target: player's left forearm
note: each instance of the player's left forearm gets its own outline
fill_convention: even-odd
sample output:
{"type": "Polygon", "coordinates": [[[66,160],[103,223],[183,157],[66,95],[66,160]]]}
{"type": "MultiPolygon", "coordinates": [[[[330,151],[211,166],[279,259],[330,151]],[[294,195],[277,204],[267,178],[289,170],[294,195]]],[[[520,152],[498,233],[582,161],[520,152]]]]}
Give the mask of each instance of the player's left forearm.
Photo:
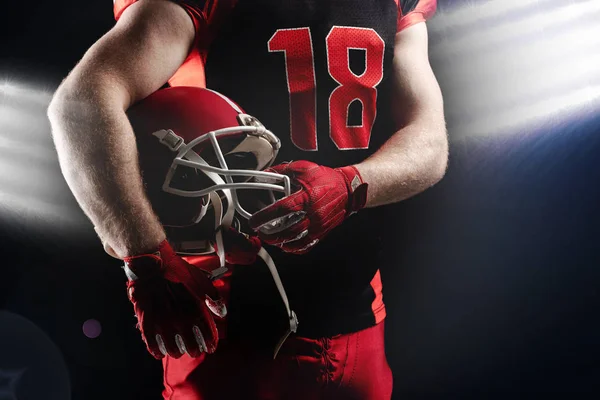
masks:
{"type": "Polygon", "coordinates": [[[446,170],[448,155],[448,147],[443,108],[443,97],[428,58],[428,39],[426,23],[418,23],[396,34],[394,50],[394,79],[392,105],[398,131],[372,156],[356,166],[364,180],[369,185],[366,207],[372,207],[400,201],[422,192],[436,183],[442,178],[446,170]]]}
{"type": "Polygon", "coordinates": [[[441,180],[445,173],[448,159],[448,144],[444,121],[442,120],[408,124],[397,132],[372,156],[355,166],[359,171],[364,181],[369,184],[366,207],[373,207],[401,201],[417,194],[425,190],[441,180]]]}

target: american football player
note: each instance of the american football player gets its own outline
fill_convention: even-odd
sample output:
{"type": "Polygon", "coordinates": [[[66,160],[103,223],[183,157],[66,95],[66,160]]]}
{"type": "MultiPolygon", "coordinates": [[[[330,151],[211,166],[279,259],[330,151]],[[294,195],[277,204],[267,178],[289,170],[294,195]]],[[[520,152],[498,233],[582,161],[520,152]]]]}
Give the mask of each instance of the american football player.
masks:
{"type": "Polygon", "coordinates": [[[125,262],[130,297],[138,316],[138,325],[150,352],[164,363],[164,399],[308,399],[319,398],[390,399],[392,390],[392,375],[385,356],[384,341],[385,307],[382,298],[380,240],[385,208],[381,206],[401,201],[429,188],[443,177],[448,160],[442,94],[429,64],[426,21],[435,13],[436,0],[313,1],[185,0],[114,0],[115,26],[92,46],[58,89],[48,110],[62,171],[79,204],[90,218],[107,250],[125,262]],[[275,164],[264,172],[289,178],[290,192],[251,215],[243,229],[258,236],[278,267],[281,279],[299,320],[298,331],[287,339],[274,360],[272,349],[287,321],[279,293],[261,260],[233,271],[224,291],[209,274],[220,264],[215,254],[185,261],[173,246],[143,187],[134,130],[127,114],[128,108],[165,86],[209,88],[228,96],[280,138],[282,144],[275,164]],[[225,323],[227,335],[218,332],[225,323]]]}

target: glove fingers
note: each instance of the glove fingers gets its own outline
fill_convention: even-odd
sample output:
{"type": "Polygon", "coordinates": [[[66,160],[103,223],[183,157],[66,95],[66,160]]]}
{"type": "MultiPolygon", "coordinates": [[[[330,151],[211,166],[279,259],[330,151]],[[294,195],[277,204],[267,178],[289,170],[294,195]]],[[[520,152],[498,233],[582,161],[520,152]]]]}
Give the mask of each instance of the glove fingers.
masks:
{"type": "MultiPolygon", "coordinates": [[[[196,332],[197,340],[190,342],[203,350],[212,352],[217,345],[218,335],[217,329],[213,319],[213,314],[206,301],[208,297],[206,288],[197,281],[205,281],[214,291],[216,300],[211,300],[210,305],[215,310],[214,314],[219,316],[226,315],[226,309],[224,304],[220,299],[216,290],[206,276],[202,270],[197,270],[193,272],[198,280],[193,280],[182,285],[175,284],[170,285],[172,292],[176,294],[173,298],[175,299],[174,307],[169,314],[174,315],[181,314],[180,320],[187,319],[185,316],[198,316],[201,318],[194,318],[194,323],[185,324],[177,333],[183,336],[184,331],[196,332]],[[194,283],[200,286],[194,290],[194,283]]],[[[184,340],[186,347],[188,343],[184,340]]]]}
{"type": "Polygon", "coordinates": [[[297,254],[304,254],[311,250],[320,240],[311,236],[312,237],[305,237],[299,240],[291,242],[287,244],[280,246],[285,252],[297,254]]]}
{"type": "Polygon", "coordinates": [[[156,337],[156,341],[157,341],[160,349],[162,340],[164,348],[169,356],[176,359],[180,358],[183,354],[178,345],[176,341],[176,336],[180,333],[173,331],[168,331],[164,332],[158,331],[159,332],[156,337]]]}
{"type": "Polygon", "coordinates": [[[196,357],[201,355],[201,348],[214,353],[218,340],[218,334],[213,314],[224,317],[226,313],[226,309],[219,296],[218,292],[208,277],[208,273],[200,269],[206,265],[207,272],[219,267],[219,261],[217,257],[207,259],[206,263],[198,267],[193,266],[176,254],[165,240],[159,247],[160,258],[156,253],[132,257],[126,260],[126,273],[130,281],[127,286],[129,298],[133,304],[138,320],[138,327],[149,352],[157,359],[161,359],[168,355],[174,358],[179,358],[186,353],[196,357]],[[207,295],[212,299],[206,303],[207,295]]]}
{"type": "Polygon", "coordinates": [[[166,351],[161,340],[160,344],[156,339],[156,327],[152,320],[152,317],[155,313],[156,304],[143,285],[135,284],[133,282],[129,282],[127,286],[127,290],[130,300],[134,301],[134,309],[136,317],[138,321],[137,326],[140,331],[143,340],[150,354],[155,358],[160,360],[166,355],[166,351]],[[142,307],[140,301],[145,305],[142,307]],[[136,298],[135,302],[132,298],[136,298]]]}
{"type": "Polygon", "coordinates": [[[251,228],[256,231],[259,230],[271,234],[284,229],[298,222],[305,214],[304,210],[305,196],[305,192],[298,191],[266,207],[252,215],[248,222],[251,228]]]}
{"type": "Polygon", "coordinates": [[[320,168],[320,166],[310,161],[302,160],[297,160],[299,161],[285,162],[268,168],[274,172],[287,175],[293,178],[295,173],[300,172],[304,173],[316,169],[320,168]]]}
{"type": "Polygon", "coordinates": [[[287,175],[286,173],[291,163],[284,163],[273,166],[270,167],[264,170],[267,172],[271,172],[280,174],[287,175]]]}
{"type": "MultiPolygon", "coordinates": [[[[192,315],[199,316],[196,323],[198,335],[198,343],[204,340],[206,351],[212,353],[216,350],[218,339],[218,332],[213,318],[213,314],[209,308],[206,302],[207,297],[211,298],[211,306],[222,313],[226,313],[224,304],[221,303],[220,295],[208,277],[206,272],[199,268],[186,262],[185,269],[186,278],[182,282],[190,299],[186,302],[183,293],[175,298],[185,301],[180,301],[179,309],[189,308],[183,315],[192,315]]],[[[205,266],[208,271],[218,266],[218,259],[214,258],[205,266]]]]}
{"type": "Polygon", "coordinates": [[[200,344],[204,340],[205,351],[209,353],[214,353],[218,343],[218,332],[212,313],[206,304],[204,304],[200,307],[201,313],[201,317],[196,322],[197,329],[193,331],[197,340],[200,344]]]}
{"type": "Polygon", "coordinates": [[[160,360],[165,356],[166,350],[164,347],[165,353],[162,352],[156,340],[156,334],[148,330],[144,329],[144,333],[142,333],[142,338],[146,345],[147,349],[152,356],[156,359],[160,360]]]}
{"type": "Polygon", "coordinates": [[[218,298],[216,300],[207,295],[205,300],[205,304],[212,313],[216,316],[221,319],[225,318],[227,314],[227,309],[225,303],[222,299],[218,298]]]}
{"type": "Polygon", "coordinates": [[[310,223],[309,219],[305,217],[297,223],[289,227],[285,230],[277,233],[271,234],[266,234],[262,232],[259,232],[259,236],[262,241],[268,244],[275,245],[279,245],[287,243],[295,242],[304,238],[307,236],[310,223]]]}
{"type": "MultiPolygon", "coordinates": [[[[169,282],[165,282],[163,296],[153,297],[152,306],[148,308],[156,319],[154,320],[155,326],[153,330],[157,333],[153,336],[160,350],[164,354],[177,359],[183,355],[183,351],[181,351],[176,341],[175,337],[178,332],[174,321],[181,321],[187,310],[183,306],[188,302],[179,300],[185,299],[187,294],[184,288],[181,284],[169,282]]],[[[156,294],[160,293],[157,290],[156,294]]]]}
{"type": "Polygon", "coordinates": [[[343,222],[345,214],[345,211],[340,211],[335,215],[330,217],[326,225],[320,226],[318,230],[320,236],[311,235],[305,236],[295,241],[289,241],[280,246],[284,251],[299,254],[304,254],[311,250],[319,241],[319,237],[321,238],[325,236],[334,228],[343,222]]]}
{"type": "Polygon", "coordinates": [[[199,328],[196,323],[195,325],[187,326],[179,330],[181,339],[186,351],[191,357],[196,358],[201,356],[205,351],[205,347],[203,338],[197,339],[194,331],[199,332],[199,328]]]}

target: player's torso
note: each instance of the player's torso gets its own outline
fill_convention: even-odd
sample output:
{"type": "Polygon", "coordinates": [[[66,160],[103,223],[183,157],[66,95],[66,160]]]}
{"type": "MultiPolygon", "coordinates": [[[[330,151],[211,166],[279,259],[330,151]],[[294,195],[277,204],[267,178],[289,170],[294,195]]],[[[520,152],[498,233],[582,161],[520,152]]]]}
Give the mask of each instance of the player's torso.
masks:
{"type": "MultiPolygon", "coordinates": [[[[391,80],[393,47],[398,15],[398,5],[394,0],[311,0],[239,0],[208,51],[206,68],[207,86],[228,96],[235,101],[248,113],[256,117],[282,140],[282,147],[277,162],[302,159],[333,167],[358,163],[374,152],[394,131],[391,119],[391,80]]],[[[355,215],[334,231],[309,253],[300,257],[286,254],[275,248],[268,248],[278,265],[291,301],[300,318],[303,332],[334,333],[354,331],[372,325],[375,320],[372,308],[375,293],[370,284],[379,266],[377,259],[379,233],[374,210],[369,209],[355,215]]],[[[241,315],[251,314],[252,304],[278,304],[276,291],[266,270],[245,268],[237,273],[236,295],[241,315]]]]}
{"type": "Polygon", "coordinates": [[[255,116],[283,141],[279,161],[305,159],[331,166],[345,165],[361,161],[370,154],[393,133],[390,115],[390,80],[394,38],[399,7],[394,0],[340,0],[336,1],[310,0],[240,0],[222,26],[208,53],[206,72],[208,87],[223,93],[238,102],[246,112],[255,116]]]}

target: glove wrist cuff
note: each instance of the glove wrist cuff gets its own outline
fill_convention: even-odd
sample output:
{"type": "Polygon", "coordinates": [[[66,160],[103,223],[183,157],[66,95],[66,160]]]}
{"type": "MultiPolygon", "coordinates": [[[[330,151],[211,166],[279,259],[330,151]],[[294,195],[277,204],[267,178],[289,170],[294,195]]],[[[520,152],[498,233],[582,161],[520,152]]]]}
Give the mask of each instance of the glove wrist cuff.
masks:
{"type": "Polygon", "coordinates": [[[155,251],[150,253],[146,253],[133,255],[124,257],[122,261],[129,262],[142,257],[151,256],[156,256],[160,257],[165,254],[170,253],[174,253],[174,251],[167,239],[164,239],[157,247],[155,251]]]}
{"type": "Polygon", "coordinates": [[[123,261],[125,264],[123,268],[129,280],[132,281],[139,279],[141,277],[148,277],[156,275],[162,268],[164,259],[174,252],[166,238],[165,240],[159,244],[158,248],[155,252],[124,257],[123,261]]]}
{"type": "Polygon", "coordinates": [[[348,199],[347,212],[347,217],[365,207],[367,199],[368,184],[364,182],[360,173],[354,165],[338,168],[337,171],[341,172],[345,179],[349,197],[348,199]]]}

